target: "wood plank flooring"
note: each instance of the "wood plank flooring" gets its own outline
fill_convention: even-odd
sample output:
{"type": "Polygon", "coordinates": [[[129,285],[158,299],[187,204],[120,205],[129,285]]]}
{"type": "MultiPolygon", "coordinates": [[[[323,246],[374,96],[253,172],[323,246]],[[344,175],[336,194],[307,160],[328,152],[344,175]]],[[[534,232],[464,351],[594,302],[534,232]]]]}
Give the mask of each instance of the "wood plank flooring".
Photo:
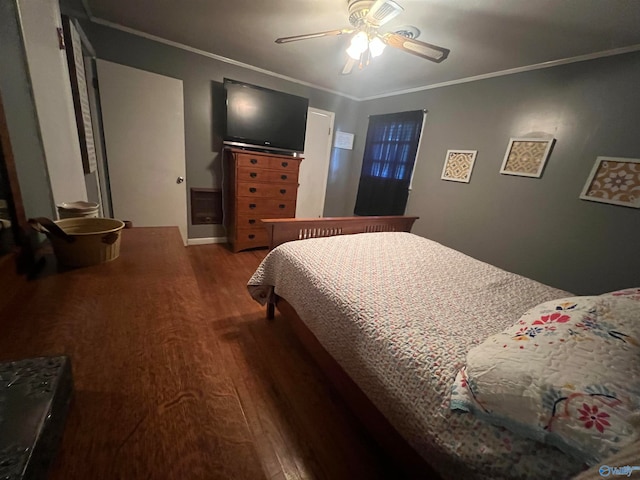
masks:
{"type": "Polygon", "coordinates": [[[246,282],[267,252],[263,250],[232,254],[222,245],[207,245],[187,248],[204,302],[217,310],[211,321],[211,328],[216,331],[217,344],[224,358],[227,371],[232,378],[265,473],[270,478],[295,479],[299,478],[352,479],[397,478],[397,473],[389,461],[361,428],[296,338],[285,321],[277,315],[275,321],[266,321],[265,309],[251,299],[246,290],[246,282]]]}
{"type": "Polygon", "coordinates": [[[121,258],[108,264],[60,273],[50,272],[35,281],[24,284],[0,303],[0,361],[44,355],[65,354],[71,357],[76,391],[58,458],[51,472],[51,479],[360,479],[399,478],[396,469],[358,424],[280,316],[267,322],[264,310],[248,296],[245,284],[266,252],[258,251],[233,254],[220,244],[182,248],[177,229],[134,229],[124,232],[121,258]]]}

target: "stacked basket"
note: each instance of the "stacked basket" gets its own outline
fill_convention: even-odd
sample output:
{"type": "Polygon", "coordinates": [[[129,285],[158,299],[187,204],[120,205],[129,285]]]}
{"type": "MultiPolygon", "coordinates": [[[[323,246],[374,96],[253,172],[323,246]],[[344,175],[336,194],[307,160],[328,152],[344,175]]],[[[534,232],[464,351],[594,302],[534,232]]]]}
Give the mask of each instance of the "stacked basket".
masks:
{"type": "Polygon", "coordinates": [[[57,208],[60,219],[75,218],[84,218],[99,217],[99,204],[94,202],[78,201],[73,202],[64,202],[58,205],[57,208]]]}

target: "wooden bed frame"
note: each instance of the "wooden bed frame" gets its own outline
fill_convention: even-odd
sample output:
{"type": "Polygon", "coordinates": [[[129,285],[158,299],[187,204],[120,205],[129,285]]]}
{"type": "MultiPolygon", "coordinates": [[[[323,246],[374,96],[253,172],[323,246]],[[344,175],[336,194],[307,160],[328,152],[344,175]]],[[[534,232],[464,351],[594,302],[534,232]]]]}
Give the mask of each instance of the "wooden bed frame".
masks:
{"type": "Polygon", "coordinates": [[[419,455],[397,431],[366,395],[349,376],[320,343],[312,332],[301,319],[293,307],[283,298],[277,297],[276,306],[278,310],[287,321],[298,338],[348,406],[353,413],[378,444],[402,470],[397,477],[401,479],[440,480],[439,476],[420,454],[419,455]]]}
{"type": "MultiPolygon", "coordinates": [[[[267,305],[267,318],[274,319],[276,308],[289,323],[298,338],[320,367],[352,411],[382,448],[391,456],[404,471],[406,478],[427,479],[436,479],[440,478],[427,463],[407,442],[395,429],[378,409],[320,343],[301,319],[293,307],[283,298],[275,296],[274,300],[267,305]]],[[[379,217],[342,217],[311,219],[263,219],[268,229],[271,248],[288,241],[348,234],[393,231],[409,231],[418,217],[379,217]]]]}
{"type": "Polygon", "coordinates": [[[314,219],[293,219],[289,218],[275,219],[263,219],[262,221],[267,229],[270,249],[289,241],[349,234],[380,232],[410,232],[414,222],[420,217],[408,216],[362,216],[360,217],[326,217],[314,219]]]}

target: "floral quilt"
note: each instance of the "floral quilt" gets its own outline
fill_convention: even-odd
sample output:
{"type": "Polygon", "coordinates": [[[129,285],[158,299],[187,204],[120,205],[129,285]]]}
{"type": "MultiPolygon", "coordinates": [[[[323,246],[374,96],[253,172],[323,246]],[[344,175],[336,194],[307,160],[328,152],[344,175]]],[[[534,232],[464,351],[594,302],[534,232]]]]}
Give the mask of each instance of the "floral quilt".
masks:
{"type": "Polygon", "coordinates": [[[528,311],[513,325],[474,348],[467,354],[467,364],[459,373],[453,385],[451,407],[469,411],[489,422],[503,426],[522,435],[556,446],[574,457],[591,465],[598,464],[640,438],[640,428],[632,421],[640,415],[640,300],[640,289],[629,289],[599,296],[570,297],[543,303],[528,311]]]}
{"type": "Polygon", "coordinates": [[[556,448],[516,435],[501,427],[490,425],[470,414],[451,410],[449,406],[451,386],[470,349],[517,321],[524,312],[542,302],[568,296],[565,292],[499,269],[429,240],[407,233],[368,233],[306,240],[286,243],[271,251],[248,282],[249,293],[260,303],[265,304],[273,292],[287,300],[325,348],[412,446],[445,478],[518,479],[549,478],[569,478],[585,467],[556,448]]]}

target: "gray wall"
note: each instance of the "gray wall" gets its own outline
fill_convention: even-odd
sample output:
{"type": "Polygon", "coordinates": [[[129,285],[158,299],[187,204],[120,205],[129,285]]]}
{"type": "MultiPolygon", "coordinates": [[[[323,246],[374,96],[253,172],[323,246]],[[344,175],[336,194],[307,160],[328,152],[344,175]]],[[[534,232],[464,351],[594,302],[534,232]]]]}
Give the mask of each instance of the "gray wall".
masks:
{"type": "Polygon", "coordinates": [[[34,102],[21,32],[17,17],[17,9],[14,0],[0,2],[0,92],[2,96],[14,158],[24,206],[27,217],[55,217],[56,210],[54,205],[45,156],[34,102]]]}
{"type": "MultiPolygon", "coordinates": [[[[310,98],[310,107],[333,111],[336,115],[335,126],[337,130],[353,131],[355,127],[357,102],[328,93],[179,49],[114,29],[84,21],[82,25],[99,58],[183,80],[184,86],[187,187],[218,188],[221,183],[221,161],[222,137],[221,127],[224,111],[221,81],[226,77],[310,98]]],[[[335,174],[329,176],[325,214],[331,215],[344,211],[348,190],[343,177],[335,174]]],[[[225,235],[222,226],[209,226],[191,225],[189,216],[188,238],[199,238],[225,235]]],[[[351,152],[336,150],[332,156],[331,172],[342,172],[349,165],[351,152]]]]}
{"type": "Polygon", "coordinates": [[[421,216],[413,232],[459,250],[479,259],[548,284],[580,294],[587,294],[640,285],[640,210],[580,200],[579,195],[598,155],[640,158],[640,53],[634,53],[365,102],[360,109],[353,165],[349,173],[347,208],[342,214],[352,214],[360,172],[368,115],[424,108],[429,111],[406,214],[421,216]],[[533,132],[546,132],[555,136],[556,143],[541,179],[500,175],[499,171],[510,137],[526,135],[533,132]],[[469,185],[440,180],[446,150],[455,148],[479,150],[469,185]]]}
{"type": "MultiPolygon", "coordinates": [[[[113,29],[85,22],[83,26],[100,58],[184,80],[188,187],[218,187],[220,183],[221,120],[220,89],[224,76],[308,97],[311,106],[336,112],[335,129],[357,134],[353,152],[333,149],[324,215],[329,216],[352,215],[354,206],[369,115],[422,108],[429,110],[407,213],[421,216],[414,231],[497,266],[579,294],[595,293],[640,284],[640,256],[637,251],[640,238],[640,210],[579,200],[578,196],[598,155],[640,158],[640,137],[634,128],[640,113],[640,53],[635,53],[359,103],[338,96],[191,53],[113,29]],[[556,144],[541,179],[507,176],[498,173],[509,138],[543,131],[555,136],[556,144]],[[439,180],[446,149],[475,149],[479,152],[469,185],[439,180]]],[[[220,227],[189,225],[189,238],[225,235],[220,227]]]]}

